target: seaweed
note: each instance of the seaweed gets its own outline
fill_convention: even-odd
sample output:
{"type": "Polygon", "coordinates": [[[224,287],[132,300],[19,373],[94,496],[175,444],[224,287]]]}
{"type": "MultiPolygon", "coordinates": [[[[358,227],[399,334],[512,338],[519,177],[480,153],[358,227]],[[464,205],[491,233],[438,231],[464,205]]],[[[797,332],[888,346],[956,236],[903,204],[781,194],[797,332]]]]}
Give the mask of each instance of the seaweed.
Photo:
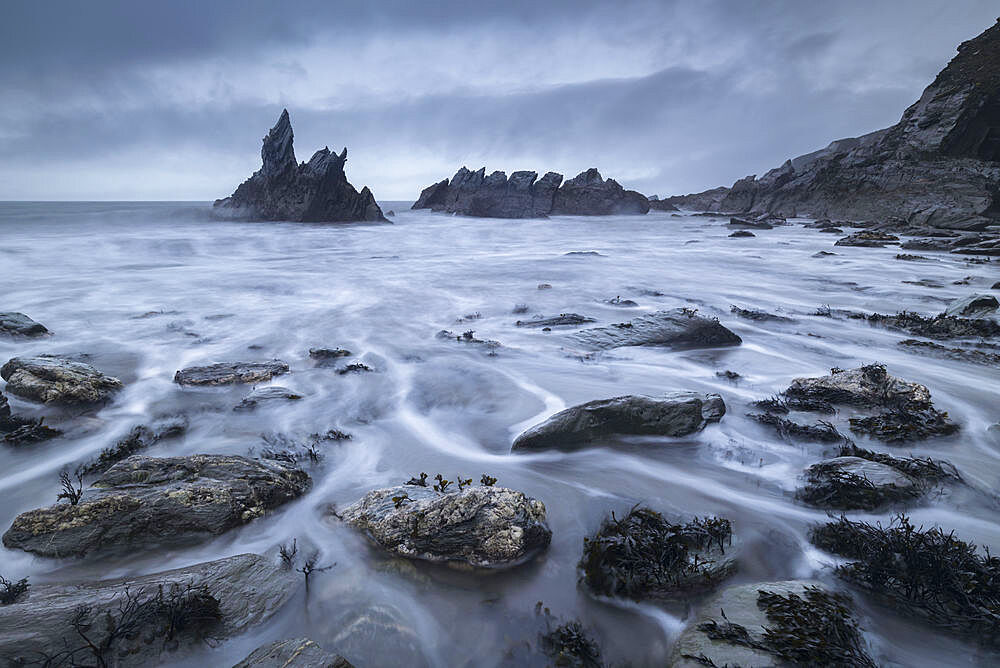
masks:
{"type": "Polygon", "coordinates": [[[391,497],[395,508],[399,508],[407,502],[411,500],[407,492],[397,496],[391,497]]]}
{"type": "Polygon", "coordinates": [[[463,479],[460,475],[457,478],[458,489],[461,490],[466,486],[471,486],[472,482],[472,478],[463,479]]]}
{"type": "Polygon", "coordinates": [[[827,443],[847,440],[836,428],[833,424],[827,421],[820,421],[812,425],[804,425],[771,413],[751,413],[747,416],[760,423],[774,427],[782,438],[797,438],[805,440],[823,442],[827,443]]]}
{"type": "Polygon", "coordinates": [[[0,604],[7,605],[16,603],[22,596],[26,594],[30,586],[27,578],[23,578],[17,581],[12,581],[0,576],[0,604]]]}
{"type": "Polygon", "coordinates": [[[792,320],[786,317],[770,313],[756,309],[746,309],[735,305],[731,305],[730,312],[739,317],[750,320],[760,322],[769,321],[788,322],[792,320]]]}
{"type": "Polygon", "coordinates": [[[922,619],[948,632],[972,636],[985,644],[1000,644],[1000,559],[986,551],[982,556],[975,545],[961,540],[937,527],[925,530],[914,526],[905,515],[899,514],[888,526],[852,521],[842,516],[836,521],[813,527],[809,537],[817,547],[853,560],[835,569],[840,577],[864,589],[899,612],[922,619]]]}
{"type": "Polygon", "coordinates": [[[82,479],[83,475],[82,471],[78,469],[75,473],[76,481],[75,485],[69,474],[66,470],[61,471],[59,477],[60,484],[63,491],[58,494],[56,501],[66,499],[70,505],[77,505],[83,494],[82,487],[82,479]]]}
{"type": "Polygon", "coordinates": [[[164,651],[183,634],[189,634],[199,641],[211,640],[211,633],[222,619],[219,602],[204,585],[196,586],[173,583],[168,587],[158,586],[155,593],[149,594],[144,590],[133,591],[126,584],[116,597],[114,607],[99,615],[91,605],[81,605],[75,609],[69,623],[73,635],[63,638],[63,649],[52,653],[45,653],[40,664],[48,666],[64,666],[95,665],[101,668],[117,664],[114,654],[124,641],[137,641],[145,643],[161,640],[160,652],[164,651]]]}
{"type": "Polygon", "coordinates": [[[420,472],[419,479],[416,477],[411,477],[410,480],[403,484],[412,485],[424,487],[427,487],[427,474],[424,472],[420,472]]]}
{"type": "Polygon", "coordinates": [[[304,575],[306,589],[308,593],[311,575],[314,573],[319,573],[327,571],[336,566],[336,562],[323,566],[318,565],[320,556],[318,551],[313,551],[303,564],[304,565],[296,570],[304,575]]]}
{"type": "Polygon", "coordinates": [[[492,486],[496,484],[497,478],[488,475],[484,473],[481,477],[480,482],[481,486],[492,486]]]}
{"type": "MultiPolygon", "coordinates": [[[[843,594],[828,592],[816,586],[806,586],[802,596],[792,593],[785,595],[758,589],[757,607],[764,612],[769,622],[759,640],[744,626],[730,622],[721,610],[722,622],[707,620],[697,628],[711,639],[748,647],[771,654],[779,659],[782,664],[801,666],[813,666],[873,668],[877,666],[864,649],[862,636],[850,610],[850,599],[843,594]]],[[[717,665],[706,656],[683,655],[687,658],[709,666],[717,665]]]]}
{"type": "Polygon", "coordinates": [[[601,659],[601,650],[597,642],[588,636],[586,631],[579,621],[575,620],[560,625],[552,629],[550,623],[547,632],[540,636],[540,646],[544,654],[552,660],[554,666],[574,668],[602,668],[604,664],[601,659]]]}
{"type": "Polygon", "coordinates": [[[103,449],[96,459],[84,465],[80,470],[85,474],[101,473],[116,463],[140,451],[153,445],[163,439],[179,436],[186,431],[187,425],[184,421],[168,422],[163,428],[157,430],[143,425],[138,425],[131,430],[128,435],[121,439],[112,446],[103,449]]]}
{"type": "Polygon", "coordinates": [[[742,378],[741,374],[730,370],[726,370],[717,372],[716,371],[716,376],[722,378],[732,381],[738,380],[742,378]]]}
{"type": "Polygon", "coordinates": [[[336,370],[337,374],[344,375],[354,373],[372,372],[374,370],[364,363],[356,362],[347,365],[336,370]]]}
{"type": "Polygon", "coordinates": [[[926,438],[932,436],[942,436],[956,433],[959,429],[958,425],[949,421],[947,412],[939,411],[929,406],[919,407],[912,401],[910,405],[894,407],[883,413],[873,416],[849,418],[851,431],[889,443],[897,443],[926,438]]]}
{"type": "Polygon", "coordinates": [[[634,600],[711,586],[730,572],[728,568],[719,568],[714,558],[704,555],[716,549],[723,555],[732,538],[731,522],[722,518],[696,518],[685,524],[671,524],[659,512],[636,505],[620,520],[613,513],[604,520],[596,535],[584,539],[583,555],[579,564],[583,581],[590,590],[600,595],[628,597],[634,600]]]}
{"type": "Polygon", "coordinates": [[[433,490],[440,492],[445,492],[447,488],[453,482],[444,478],[439,472],[434,479],[439,482],[433,486],[433,490]]]}
{"type": "Polygon", "coordinates": [[[861,448],[851,442],[841,447],[838,457],[853,456],[884,464],[922,481],[938,481],[953,480],[959,482],[964,480],[955,466],[949,462],[930,458],[903,458],[875,452],[861,448]]]}
{"type": "Polygon", "coordinates": [[[751,405],[769,413],[780,414],[788,414],[790,410],[787,400],[783,397],[778,395],[773,395],[766,399],[753,401],[751,405]]]}
{"type": "Polygon", "coordinates": [[[285,570],[290,570],[294,565],[298,553],[297,540],[293,538],[293,541],[289,544],[283,544],[279,546],[279,555],[282,565],[285,570]]]}
{"type": "Polygon", "coordinates": [[[796,498],[814,507],[844,510],[874,510],[886,505],[915,499],[922,495],[924,491],[920,486],[900,487],[893,485],[876,485],[866,477],[843,470],[833,462],[821,462],[809,468],[807,475],[807,484],[797,492],[796,498]]]}
{"type": "Polygon", "coordinates": [[[966,337],[990,338],[1000,336],[1000,323],[991,319],[964,318],[942,314],[931,317],[925,317],[912,312],[902,311],[892,315],[873,313],[869,315],[861,313],[848,314],[849,318],[863,320],[873,324],[904,331],[912,335],[936,339],[944,339],[966,337]]]}

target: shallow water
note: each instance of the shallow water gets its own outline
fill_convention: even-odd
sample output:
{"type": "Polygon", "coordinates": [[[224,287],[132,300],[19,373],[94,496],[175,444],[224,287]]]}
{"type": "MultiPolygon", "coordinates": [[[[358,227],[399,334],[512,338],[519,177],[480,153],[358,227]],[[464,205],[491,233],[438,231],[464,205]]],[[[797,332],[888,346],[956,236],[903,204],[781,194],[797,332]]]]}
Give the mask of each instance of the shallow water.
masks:
{"type": "MultiPolygon", "coordinates": [[[[151,572],[249,551],[263,553],[292,538],[321,550],[323,564],[334,564],[265,626],[241,638],[166,660],[193,665],[231,665],[264,641],[306,635],[362,665],[486,666],[528,660],[507,651],[535,638],[537,600],[561,618],[579,617],[601,639],[608,661],[663,666],[690,606],[615,605],[590,599],[575,586],[583,536],[594,531],[604,515],[643,502],[676,518],[713,513],[731,518],[746,553],[734,582],[811,576],[830,581],[832,558],[809,547],[805,531],[826,514],[793,502],[798,475],[830,448],[785,442],[744,416],[748,402],[781,391],[792,378],[879,361],[893,374],[929,386],[936,404],[964,426],[960,435],[894,448],[856,438],[863,447],[948,458],[974,489],[935,496],[912,510],[913,522],[952,528],[958,536],[1000,551],[1000,517],[991,492],[1000,484],[1000,442],[986,430],[1000,419],[1000,374],[995,368],[917,356],[895,345],[908,336],[852,320],[811,316],[820,305],[863,311],[936,313],[951,299],[989,288],[1000,276],[994,265],[970,265],[960,257],[924,252],[928,262],[896,261],[897,249],[832,248],[837,237],[793,226],[732,240],[724,220],[653,212],[648,216],[495,221],[410,211],[395,201],[394,225],[241,224],[209,221],[207,205],[167,203],[0,203],[0,310],[22,311],[53,330],[51,339],[0,342],[0,358],[41,353],[87,353],[93,365],[127,382],[114,403],[95,414],[71,415],[10,398],[15,412],[42,416],[68,433],[61,439],[17,449],[0,445],[0,528],[6,528],[18,513],[56,501],[58,472],[91,458],[134,426],[159,415],[186,413],[192,425],[185,437],[156,445],[147,455],[261,452],[263,432],[300,436],[339,427],[354,439],[328,445],[308,495],[266,518],[199,545],[81,561],[54,561],[0,548],[0,573],[38,583],[151,572]],[[325,517],[327,505],[347,505],[369,489],[401,482],[422,471],[477,478],[484,472],[545,502],[554,541],[536,561],[506,573],[481,575],[385,558],[361,537],[325,517]],[[509,444],[520,431],[562,408],[592,399],[672,390],[718,391],[729,406],[723,422],[685,440],[652,439],[571,453],[510,456],[509,444]],[[737,332],[745,342],[738,348],[678,352],[625,348],[583,358],[564,339],[568,329],[516,328],[515,320],[574,311],[613,324],[645,311],[691,306],[737,332]],[[306,397],[246,414],[231,411],[248,388],[184,389],[171,382],[174,370],[199,363],[276,358],[289,362],[292,372],[273,381],[306,397]],[[341,376],[308,358],[310,347],[345,347],[376,372],[341,376]],[[479,346],[434,337],[443,328],[501,342],[494,356],[479,346]],[[750,322],[729,313],[732,304],[786,315],[792,322],[750,322]],[[383,626],[375,638],[364,635],[359,615],[383,626]],[[637,309],[605,304],[617,295],[638,302],[637,309]],[[937,289],[902,283],[920,278],[941,283],[937,289]],[[725,369],[742,374],[737,382],[716,376],[725,369]],[[511,314],[517,303],[530,307],[527,315],[511,314]],[[818,250],[835,250],[836,256],[812,258],[818,250]]],[[[989,665],[999,658],[899,618],[855,595],[872,649],[886,665],[989,665]]]]}

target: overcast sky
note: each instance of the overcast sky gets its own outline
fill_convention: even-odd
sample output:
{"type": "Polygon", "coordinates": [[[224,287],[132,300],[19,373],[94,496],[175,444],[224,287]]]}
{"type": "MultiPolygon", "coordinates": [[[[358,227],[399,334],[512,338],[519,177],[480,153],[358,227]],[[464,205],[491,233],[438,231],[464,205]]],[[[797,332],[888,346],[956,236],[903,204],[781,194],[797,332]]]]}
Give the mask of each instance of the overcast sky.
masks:
{"type": "Polygon", "coordinates": [[[349,147],[348,176],[355,186],[370,185],[379,200],[414,199],[423,186],[452,175],[458,167],[562,172],[569,177],[591,166],[646,194],[678,194],[726,184],[842,138],[892,125],[954,54],[957,45],[991,26],[1000,12],[995,0],[804,1],[703,0],[598,2],[549,0],[491,2],[445,1],[186,2],[5,0],[0,15],[0,199],[132,199],[205,200],[226,196],[260,164],[260,140],[285,106],[291,114],[298,160],[307,160],[316,149],[349,147]]]}

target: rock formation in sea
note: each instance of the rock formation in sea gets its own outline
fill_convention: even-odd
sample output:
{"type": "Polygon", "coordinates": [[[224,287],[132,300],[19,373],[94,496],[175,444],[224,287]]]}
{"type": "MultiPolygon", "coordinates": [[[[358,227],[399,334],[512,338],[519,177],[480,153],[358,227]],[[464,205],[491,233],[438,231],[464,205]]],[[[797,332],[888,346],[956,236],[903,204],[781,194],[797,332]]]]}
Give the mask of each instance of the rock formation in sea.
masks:
{"type": "Polygon", "coordinates": [[[759,177],[752,175],[739,180],[730,188],[717,188],[700,193],[669,198],[665,201],[686,209],[727,212],[768,212],[777,214],[861,220],[895,218],[909,227],[931,227],[964,230],[981,230],[1000,221],[1000,23],[993,26],[958,47],[958,53],[894,126],[858,137],[835,141],[825,148],[793,159],[759,177]]]}
{"type": "Polygon", "coordinates": [[[424,189],[411,209],[427,209],[478,217],[509,218],[534,218],[552,215],[595,215],[646,214],[651,205],[645,196],[635,191],[626,190],[613,179],[604,179],[596,168],[592,168],[563,183],[563,175],[550,171],[538,180],[536,171],[515,171],[509,177],[501,170],[486,176],[485,167],[473,172],[463,166],[450,180],[445,179],[424,189]]]}
{"type": "Polygon", "coordinates": [[[214,201],[214,212],[221,217],[246,220],[312,222],[387,221],[367,185],[359,193],[348,181],[344,171],[347,154],[346,146],[339,156],[327,147],[316,152],[308,162],[297,163],[293,148],[293,133],[287,110],[283,110],[277,122],[264,139],[261,153],[263,165],[229,197],[214,201]]]}

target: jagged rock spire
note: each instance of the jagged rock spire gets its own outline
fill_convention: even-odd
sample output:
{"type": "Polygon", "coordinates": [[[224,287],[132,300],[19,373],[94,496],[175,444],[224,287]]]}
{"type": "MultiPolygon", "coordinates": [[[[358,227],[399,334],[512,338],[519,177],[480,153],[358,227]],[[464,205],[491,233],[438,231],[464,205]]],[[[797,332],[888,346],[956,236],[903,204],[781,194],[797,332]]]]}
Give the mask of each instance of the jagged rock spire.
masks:
{"type": "Polygon", "coordinates": [[[263,140],[261,152],[263,164],[263,170],[265,174],[280,174],[290,167],[295,168],[296,160],[293,148],[293,133],[287,109],[283,109],[279,119],[263,140]]]}

